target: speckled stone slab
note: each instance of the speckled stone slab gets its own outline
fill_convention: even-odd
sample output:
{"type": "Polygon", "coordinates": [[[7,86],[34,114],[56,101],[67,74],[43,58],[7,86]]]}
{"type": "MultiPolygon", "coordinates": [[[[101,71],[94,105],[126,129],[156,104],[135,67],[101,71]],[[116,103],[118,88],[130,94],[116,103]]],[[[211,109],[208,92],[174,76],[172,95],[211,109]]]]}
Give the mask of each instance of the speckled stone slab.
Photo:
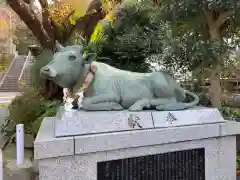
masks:
{"type": "MultiPolygon", "coordinates": [[[[98,111],[94,112],[84,111],[75,111],[67,112],[61,107],[57,115],[57,119],[59,119],[55,121],[55,137],[74,136],[80,135],[95,134],[101,133],[112,132],[126,131],[133,130],[128,123],[128,119],[131,114],[139,117],[142,128],[145,129],[153,128],[152,115],[150,111],[134,112],[130,112],[126,110],[122,111],[98,111]]],[[[139,130],[139,127],[134,128],[139,130]]]]}
{"type": "Polygon", "coordinates": [[[218,109],[214,108],[197,108],[193,109],[190,109],[182,111],[154,111],[153,110],[152,115],[154,122],[154,127],[159,128],[167,127],[180,126],[196,125],[203,124],[210,124],[217,123],[226,122],[223,118],[221,114],[218,109]]]}
{"type": "Polygon", "coordinates": [[[138,130],[140,127],[131,128],[128,123],[128,119],[131,114],[140,118],[139,123],[142,127],[142,129],[163,128],[175,126],[184,126],[201,124],[205,124],[218,123],[225,122],[222,117],[220,113],[217,109],[212,108],[208,108],[198,107],[182,111],[151,111],[131,112],[127,110],[121,111],[97,111],[93,112],[77,110],[73,111],[65,111],[63,107],[61,107],[58,112],[56,117],[55,126],[55,137],[59,137],[74,136],[94,134],[127,131],[132,130],[130,131],[138,130]],[[170,121],[169,120],[169,116],[171,116],[170,121]]]}

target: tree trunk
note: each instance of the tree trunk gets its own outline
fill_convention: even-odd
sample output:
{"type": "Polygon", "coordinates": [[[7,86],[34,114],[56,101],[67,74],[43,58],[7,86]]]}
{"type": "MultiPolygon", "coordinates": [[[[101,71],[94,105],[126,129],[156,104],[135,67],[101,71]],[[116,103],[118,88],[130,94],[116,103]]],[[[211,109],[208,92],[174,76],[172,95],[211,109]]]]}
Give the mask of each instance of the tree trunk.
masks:
{"type": "Polygon", "coordinates": [[[221,100],[222,92],[220,80],[220,67],[219,63],[215,65],[216,66],[212,68],[210,79],[210,87],[209,91],[212,105],[214,108],[221,108],[221,100]]]}
{"type": "MultiPolygon", "coordinates": [[[[212,62],[212,69],[210,77],[210,86],[209,90],[212,106],[215,108],[221,108],[221,100],[222,92],[220,80],[220,69],[221,63],[219,58],[216,58],[214,62],[213,64],[212,62]]],[[[210,36],[212,40],[221,41],[221,39],[220,30],[216,28],[211,28],[209,32],[210,32],[210,36]]]]}
{"type": "Polygon", "coordinates": [[[19,16],[24,22],[27,26],[32,32],[35,37],[36,37],[43,48],[49,49],[53,49],[53,48],[55,44],[54,40],[48,35],[39,19],[37,18],[35,14],[33,14],[27,6],[22,0],[7,0],[7,2],[10,6],[19,16]]]}

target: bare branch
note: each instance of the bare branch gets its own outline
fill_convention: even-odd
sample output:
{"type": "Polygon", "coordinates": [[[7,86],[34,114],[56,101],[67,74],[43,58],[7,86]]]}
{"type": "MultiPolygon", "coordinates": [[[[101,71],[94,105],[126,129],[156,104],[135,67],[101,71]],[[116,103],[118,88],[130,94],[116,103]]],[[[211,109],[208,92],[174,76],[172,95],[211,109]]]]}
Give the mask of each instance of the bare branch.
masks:
{"type": "Polygon", "coordinates": [[[48,8],[48,4],[47,0],[39,0],[40,6],[41,4],[42,9],[45,8],[43,9],[48,8]]]}
{"type": "Polygon", "coordinates": [[[47,0],[39,0],[40,6],[41,4],[42,12],[42,23],[44,28],[48,33],[48,35],[52,38],[54,38],[54,33],[55,35],[54,29],[51,23],[50,14],[48,9],[49,7],[47,0]]]}
{"type": "Polygon", "coordinates": [[[215,20],[214,26],[218,28],[219,28],[229,19],[233,12],[234,11],[228,11],[221,13],[216,21],[215,20]]]}

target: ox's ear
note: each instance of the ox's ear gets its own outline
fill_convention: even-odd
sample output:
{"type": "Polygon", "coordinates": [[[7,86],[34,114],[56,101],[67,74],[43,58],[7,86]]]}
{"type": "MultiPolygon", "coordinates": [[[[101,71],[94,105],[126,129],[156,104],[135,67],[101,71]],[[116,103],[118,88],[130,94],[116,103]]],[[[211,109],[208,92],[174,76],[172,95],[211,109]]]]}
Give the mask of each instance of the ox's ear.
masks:
{"type": "Polygon", "coordinates": [[[72,49],[78,53],[80,53],[80,55],[83,55],[84,53],[84,47],[81,45],[73,45],[69,47],[71,47],[71,49],[72,49]]]}
{"type": "Polygon", "coordinates": [[[90,64],[94,61],[96,61],[97,54],[95,53],[91,53],[87,54],[85,57],[84,55],[84,59],[83,64],[90,64]]]}

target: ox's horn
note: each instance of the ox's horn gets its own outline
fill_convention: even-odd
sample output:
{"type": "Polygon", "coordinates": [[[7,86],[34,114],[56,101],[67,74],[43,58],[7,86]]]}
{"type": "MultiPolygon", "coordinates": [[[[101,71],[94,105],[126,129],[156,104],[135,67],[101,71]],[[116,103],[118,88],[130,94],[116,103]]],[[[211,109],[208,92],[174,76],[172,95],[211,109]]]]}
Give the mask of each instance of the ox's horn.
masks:
{"type": "Polygon", "coordinates": [[[55,43],[57,51],[61,51],[64,47],[57,41],[56,40],[56,45],[55,43]]]}

